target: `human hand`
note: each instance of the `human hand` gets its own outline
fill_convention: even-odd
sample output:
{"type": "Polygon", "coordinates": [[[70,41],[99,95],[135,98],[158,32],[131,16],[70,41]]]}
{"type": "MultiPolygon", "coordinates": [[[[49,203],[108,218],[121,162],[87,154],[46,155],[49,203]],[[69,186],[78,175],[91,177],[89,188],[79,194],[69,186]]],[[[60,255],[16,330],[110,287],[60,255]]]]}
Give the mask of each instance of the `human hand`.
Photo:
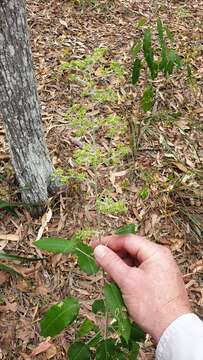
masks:
{"type": "Polygon", "coordinates": [[[124,236],[118,235],[103,237],[100,245],[98,241],[93,242],[94,254],[98,263],[110,276],[117,284],[121,290],[125,304],[131,317],[142,329],[148,333],[158,342],[163,332],[175,319],[184,314],[191,312],[188,298],[180,271],[169,249],[163,246],[154,243],[141,236],[129,235],[124,236]]]}

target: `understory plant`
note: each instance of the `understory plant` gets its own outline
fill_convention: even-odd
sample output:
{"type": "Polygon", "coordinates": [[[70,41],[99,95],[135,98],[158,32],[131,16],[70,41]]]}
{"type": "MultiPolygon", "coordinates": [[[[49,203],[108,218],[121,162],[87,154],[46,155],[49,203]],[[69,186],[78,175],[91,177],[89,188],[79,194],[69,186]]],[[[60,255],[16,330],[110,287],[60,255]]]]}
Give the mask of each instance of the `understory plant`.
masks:
{"type": "Polygon", "coordinates": [[[160,72],[167,77],[172,74],[175,69],[180,69],[182,65],[183,61],[182,57],[177,53],[175,49],[171,46],[174,42],[173,34],[166,28],[164,26],[160,18],[158,18],[157,23],[158,44],[157,42],[153,44],[152,39],[152,29],[149,28],[145,30],[143,38],[136,43],[131,50],[131,55],[134,61],[133,64],[132,78],[132,82],[135,86],[139,81],[142,69],[146,69],[146,87],[143,94],[142,100],[143,110],[146,112],[150,110],[152,106],[152,94],[154,93],[153,89],[153,85],[152,81],[156,79],[160,72]],[[147,100],[148,96],[149,98],[148,102],[147,100]]]}
{"type": "MultiPolygon", "coordinates": [[[[102,360],[135,360],[138,355],[140,342],[145,341],[145,334],[130,319],[120,291],[116,284],[104,279],[104,287],[102,295],[92,303],[92,317],[81,320],[80,315],[80,303],[76,297],[68,297],[53,305],[44,315],[40,323],[41,330],[40,334],[44,337],[56,337],[66,328],[74,323],[75,334],[73,343],[67,347],[67,359],[72,360],[87,360],[91,359],[102,360]],[[105,321],[105,327],[101,326],[105,321]]],[[[105,119],[94,116],[94,112],[86,105],[74,104],[66,113],[65,118],[73,134],[81,139],[88,136],[89,141],[73,152],[73,158],[76,166],[93,170],[96,200],[95,207],[97,212],[103,215],[111,213],[113,215],[126,214],[128,210],[123,200],[116,201],[108,195],[98,194],[97,173],[100,165],[118,164],[123,158],[129,154],[129,147],[122,143],[114,141],[115,134],[124,134],[126,129],[121,118],[118,114],[110,114],[105,119]],[[96,144],[96,136],[101,126],[106,133],[106,137],[111,139],[111,147],[107,155],[104,150],[96,144]]],[[[140,99],[141,107],[145,113],[152,112],[155,99],[155,90],[156,86],[154,81],[161,71],[166,78],[172,74],[175,68],[180,68],[182,63],[181,57],[168,44],[172,39],[172,34],[165,29],[160,19],[157,19],[157,26],[158,40],[160,49],[152,45],[152,29],[145,30],[143,38],[132,49],[133,64],[132,77],[133,85],[137,84],[144,68],[146,78],[144,91],[140,99]]],[[[112,62],[109,68],[104,60],[108,50],[99,47],[90,55],[80,59],[72,60],[61,65],[61,71],[67,74],[70,80],[77,72],[79,80],[84,86],[81,97],[100,104],[113,103],[117,101],[118,96],[110,86],[103,87],[97,86],[91,75],[97,73],[101,77],[113,73],[122,78],[124,71],[118,62],[112,62]]],[[[56,237],[45,238],[35,241],[34,245],[41,250],[56,254],[70,254],[76,258],[80,270],[89,275],[95,275],[99,270],[94,257],[92,248],[85,241],[81,234],[77,234],[68,240],[56,237]]],[[[137,233],[135,225],[129,224],[117,230],[119,234],[137,233]]],[[[149,189],[145,187],[139,193],[139,198],[146,199],[149,195],[149,189]]]]}
{"type": "MultiPolygon", "coordinates": [[[[139,327],[130,320],[120,290],[114,282],[105,281],[104,288],[104,294],[92,303],[92,312],[95,316],[95,321],[86,318],[81,321],[79,316],[80,310],[80,304],[77,298],[73,297],[68,297],[63,299],[58,303],[52,306],[44,315],[40,323],[41,330],[40,335],[44,337],[55,337],[74,322],[75,334],[75,339],[71,345],[67,348],[67,358],[70,360],[88,360],[92,359],[101,360],[108,360],[112,359],[117,360],[135,360],[139,352],[139,344],[145,340],[145,335],[139,327]],[[105,329],[101,325],[105,321],[105,329]]],[[[71,254],[76,257],[80,270],[89,275],[95,275],[99,270],[94,258],[92,247],[83,241],[83,236],[77,234],[69,240],[53,237],[40,239],[34,243],[37,248],[41,250],[56,254],[71,254]]],[[[133,224],[129,224],[117,230],[118,234],[136,233],[137,227],[133,224]]]]}
{"type": "MultiPolygon", "coordinates": [[[[141,119],[130,119],[130,124],[132,150],[135,158],[137,148],[139,144],[142,131],[141,126],[145,117],[142,112],[147,113],[147,118],[148,118],[157,112],[157,106],[159,94],[159,86],[156,80],[160,74],[166,81],[172,75],[175,70],[179,70],[182,66],[184,64],[183,57],[178,54],[174,47],[174,39],[173,35],[168,28],[164,26],[160,18],[158,18],[156,26],[156,32],[157,38],[151,28],[147,28],[144,32],[143,38],[134,44],[131,50],[131,56],[133,61],[132,74],[132,81],[133,85],[138,85],[141,77],[144,77],[145,86],[138,103],[140,104],[141,114],[141,119]]],[[[145,26],[144,22],[143,26],[145,26]]]]}

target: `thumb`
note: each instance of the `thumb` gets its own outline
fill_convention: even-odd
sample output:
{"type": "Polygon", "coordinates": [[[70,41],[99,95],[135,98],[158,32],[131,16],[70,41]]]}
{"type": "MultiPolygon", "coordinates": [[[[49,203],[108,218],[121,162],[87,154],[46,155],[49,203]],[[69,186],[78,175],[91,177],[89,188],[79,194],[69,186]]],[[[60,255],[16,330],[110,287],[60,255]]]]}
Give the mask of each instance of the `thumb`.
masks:
{"type": "Polygon", "coordinates": [[[102,267],[104,271],[108,273],[111,277],[117,284],[120,288],[122,288],[125,281],[126,277],[129,273],[129,267],[117,254],[107,247],[102,245],[99,245],[95,248],[94,253],[96,260],[101,267],[102,267]]]}

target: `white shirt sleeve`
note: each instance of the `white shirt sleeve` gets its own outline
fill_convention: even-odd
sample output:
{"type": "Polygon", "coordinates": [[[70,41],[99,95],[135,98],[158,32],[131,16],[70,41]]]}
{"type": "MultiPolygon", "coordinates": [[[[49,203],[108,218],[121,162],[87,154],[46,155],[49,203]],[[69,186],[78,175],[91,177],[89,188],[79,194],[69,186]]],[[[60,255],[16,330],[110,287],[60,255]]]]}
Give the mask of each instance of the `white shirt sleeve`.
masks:
{"type": "Polygon", "coordinates": [[[156,352],[156,360],[203,360],[203,323],[196,314],[189,313],[179,317],[169,325],[162,335],[159,341],[156,352]]]}

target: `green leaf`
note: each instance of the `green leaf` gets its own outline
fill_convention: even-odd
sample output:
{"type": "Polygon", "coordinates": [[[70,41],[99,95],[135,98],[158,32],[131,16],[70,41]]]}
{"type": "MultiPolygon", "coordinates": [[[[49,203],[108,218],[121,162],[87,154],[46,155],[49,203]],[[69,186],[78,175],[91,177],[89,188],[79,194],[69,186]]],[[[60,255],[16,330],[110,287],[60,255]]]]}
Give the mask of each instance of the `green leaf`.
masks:
{"type": "Polygon", "coordinates": [[[111,360],[113,356],[116,352],[117,351],[117,347],[115,345],[116,341],[114,339],[108,338],[110,339],[104,340],[101,342],[99,344],[96,350],[96,360],[111,360]]]}
{"type": "Polygon", "coordinates": [[[142,64],[140,59],[138,58],[136,58],[133,65],[132,76],[132,82],[134,85],[139,81],[141,68],[141,64],[142,64]]]}
{"type": "Polygon", "coordinates": [[[167,47],[164,38],[164,31],[161,19],[159,18],[158,17],[157,24],[157,28],[159,41],[161,48],[161,56],[162,56],[160,65],[159,66],[160,69],[163,70],[165,75],[167,75],[167,47]]]}
{"type": "Polygon", "coordinates": [[[11,267],[7,265],[0,263],[0,270],[7,272],[13,275],[17,275],[19,276],[24,277],[23,274],[22,274],[11,267]]]}
{"type": "Polygon", "coordinates": [[[158,61],[154,61],[154,73],[155,79],[157,77],[160,67],[160,66],[158,61]]]}
{"type": "MultiPolygon", "coordinates": [[[[111,321],[110,325],[108,327],[108,331],[111,333],[119,333],[119,328],[117,320],[113,319],[113,321],[111,321]]],[[[126,343],[125,344],[126,346],[126,343]]]]}
{"type": "Polygon", "coordinates": [[[19,206],[19,204],[16,204],[8,202],[4,200],[0,199],[0,209],[4,209],[8,210],[13,209],[19,206]]]}
{"type": "Polygon", "coordinates": [[[167,75],[167,49],[166,44],[163,44],[161,51],[161,62],[159,66],[159,69],[162,70],[165,76],[167,75]]]}
{"type": "Polygon", "coordinates": [[[107,54],[108,50],[107,48],[95,48],[92,55],[92,59],[94,63],[95,63],[104,59],[104,58],[107,54]]]}
{"type": "Polygon", "coordinates": [[[174,36],[172,32],[171,32],[167,26],[165,26],[165,28],[166,34],[168,38],[170,41],[171,42],[173,43],[174,41],[174,36]]]}
{"type": "Polygon", "coordinates": [[[162,46],[164,39],[164,31],[161,19],[159,17],[157,20],[157,28],[159,41],[161,46],[162,46]]]}
{"type": "Polygon", "coordinates": [[[76,334],[76,337],[79,338],[80,338],[87,335],[88,334],[93,330],[95,329],[95,324],[93,323],[94,322],[88,319],[85,319],[81,325],[79,329],[76,334]]]}
{"type": "Polygon", "coordinates": [[[149,188],[146,186],[145,186],[139,191],[138,195],[141,199],[145,200],[149,197],[150,191],[149,193],[149,188]]]}
{"type": "Polygon", "coordinates": [[[132,342],[131,349],[129,353],[129,355],[128,360],[136,360],[139,353],[139,351],[140,347],[138,343],[134,342],[132,342]]]}
{"type": "Polygon", "coordinates": [[[69,355],[66,357],[70,360],[90,360],[91,358],[91,356],[89,348],[86,344],[79,342],[75,342],[69,347],[67,355],[69,355]]]}
{"type": "Polygon", "coordinates": [[[66,298],[61,301],[61,302],[57,304],[52,306],[44,315],[43,319],[40,323],[41,330],[40,335],[45,337],[52,336],[52,337],[57,335],[62,331],[75,320],[78,315],[80,307],[80,306],[77,300],[73,298],[66,298]]]}
{"type": "Polygon", "coordinates": [[[33,243],[38,249],[42,250],[46,250],[47,252],[56,253],[72,253],[74,252],[78,242],[75,239],[71,240],[66,240],[62,238],[54,237],[52,237],[46,238],[45,237],[38,240],[33,243]]]}
{"type": "Polygon", "coordinates": [[[117,360],[126,360],[126,354],[125,354],[122,352],[119,353],[117,352],[115,357],[112,359],[117,360]]]}
{"type": "Polygon", "coordinates": [[[135,234],[137,233],[138,229],[138,225],[136,224],[129,224],[125,225],[117,229],[115,233],[119,235],[135,234]]]}
{"type": "Polygon", "coordinates": [[[181,68],[183,64],[183,59],[181,58],[182,57],[177,54],[176,55],[176,59],[175,60],[177,69],[179,70],[181,68]]]}
{"type": "Polygon", "coordinates": [[[139,326],[134,323],[131,326],[131,332],[130,339],[135,341],[138,342],[144,342],[146,337],[146,335],[139,327],[139,326]]]}
{"type": "Polygon", "coordinates": [[[2,209],[7,211],[13,214],[16,214],[15,209],[19,207],[20,207],[21,204],[16,203],[16,204],[8,202],[4,200],[0,199],[0,210],[2,209]]]}
{"type": "Polygon", "coordinates": [[[142,48],[142,42],[141,40],[139,41],[133,45],[133,46],[130,51],[130,56],[131,54],[132,59],[135,59],[140,52],[142,48]]]}
{"type": "Polygon", "coordinates": [[[193,78],[192,69],[190,65],[188,63],[187,68],[187,78],[189,82],[191,82],[193,78]]]}
{"type": "Polygon", "coordinates": [[[14,261],[24,262],[35,261],[40,261],[44,260],[41,258],[32,257],[34,258],[25,257],[22,257],[17,255],[13,255],[6,253],[2,251],[0,251],[0,259],[6,259],[14,261]]]}
{"type": "Polygon", "coordinates": [[[96,263],[93,253],[93,248],[88,245],[81,242],[82,243],[78,243],[76,248],[75,251],[76,256],[77,254],[78,260],[78,264],[81,270],[90,275],[95,274],[97,273],[99,269],[96,263]]]}
{"type": "Polygon", "coordinates": [[[153,103],[154,94],[152,85],[149,85],[145,88],[144,93],[141,99],[141,104],[144,111],[145,112],[150,111],[152,109],[153,103]]]}
{"type": "Polygon", "coordinates": [[[151,73],[152,80],[156,79],[155,78],[154,63],[154,57],[152,45],[151,32],[151,30],[149,29],[147,29],[144,34],[143,44],[144,56],[151,73]]]}
{"type": "Polygon", "coordinates": [[[131,324],[129,319],[128,316],[126,307],[125,307],[121,292],[120,290],[115,283],[106,284],[108,283],[106,283],[104,287],[105,300],[107,308],[113,316],[117,321],[119,330],[123,338],[125,339],[126,343],[128,343],[130,337],[131,329],[131,324]]]}
{"type": "Polygon", "coordinates": [[[111,70],[115,73],[116,76],[120,77],[124,76],[125,71],[123,65],[121,64],[117,61],[113,60],[110,65],[111,70]]]}
{"type": "Polygon", "coordinates": [[[93,304],[92,305],[92,310],[94,314],[97,314],[99,312],[103,314],[105,314],[106,313],[105,304],[103,299],[98,299],[100,300],[95,300],[93,304]]]}
{"type": "Polygon", "coordinates": [[[176,57],[176,51],[175,53],[174,49],[170,49],[169,54],[169,61],[167,67],[167,71],[170,76],[173,72],[173,69],[175,65],[176,57]]]}

